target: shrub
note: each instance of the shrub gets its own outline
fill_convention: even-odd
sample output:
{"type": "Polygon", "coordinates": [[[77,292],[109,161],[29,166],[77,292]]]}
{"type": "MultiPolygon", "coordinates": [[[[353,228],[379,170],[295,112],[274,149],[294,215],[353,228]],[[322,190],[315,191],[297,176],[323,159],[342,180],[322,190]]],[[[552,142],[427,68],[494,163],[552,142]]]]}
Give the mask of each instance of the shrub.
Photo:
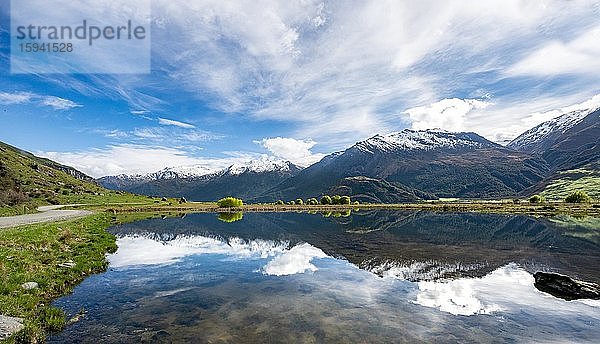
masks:
{"type": "Polygon", "coordinates": [[[320,199],[320,203],[323,205],[328,205],[332,204],[332,198],[330,196],[326,195],[325,195],[320,199]]]}
{"type": "Polygon", "coordinates": [[[243,205],[243,201],[240,199],[232,197],[226,197],[217,201],[217,205],[222,208],[229,207],[240,207],[243,205]]]}
{"type": "Polygon", "coordinates": [[[306,204],[311,205],[318,205],[319,203],[316,198],[309,198],[308,200],[307,198],[306,204]]]}
{"type": "Polygon", "coordinates": [[[529,200],[530,203],[541,203],[545,202],[545,198],[539,195],[535,195],[529,198],[529,200]]]}
{"type": "Polygon", "coordinates": [[[359,205],[359,201],[355,200],[353,203],[353,205],[359,205]]]}
{"type": "Polygon", "coordinates": [[[591,198],[590,197],[586,192],[582,191],[576,191],[571,194],[565,198],[565,202],[570,203],[587,203],[591,202],[591,198]]]}
{"type": "Polygon", "coordinates": [[[351,204],[351,200],[349,196],[342,196],[340,199],[340,204],[347,205],[351,204]]]}
{"type": "Polygon", "coordinates": [[[298,198],[299,199],[296,199],[295,203],[298,205],[303,205],[304,203],[302,199],[298,198]]]}

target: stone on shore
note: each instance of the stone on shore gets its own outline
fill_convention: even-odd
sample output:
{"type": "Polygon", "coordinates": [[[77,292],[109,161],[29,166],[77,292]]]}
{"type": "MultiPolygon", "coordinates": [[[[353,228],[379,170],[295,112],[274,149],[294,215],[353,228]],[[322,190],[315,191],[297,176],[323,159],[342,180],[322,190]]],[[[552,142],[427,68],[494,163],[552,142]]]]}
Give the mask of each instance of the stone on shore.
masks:
{"type": "Polygon", "coordinates": [[[23,329],[23,319],[19,318],[0,315],[0,341],[1,341],[9,337],[15,333],[23,329]]]}
{"type": "Polygon", "coordinates": [[[37,282],[26,282],[21,285],[22,288],[26,290],[29,290],[38,288],[39,286],[37,282]]]}

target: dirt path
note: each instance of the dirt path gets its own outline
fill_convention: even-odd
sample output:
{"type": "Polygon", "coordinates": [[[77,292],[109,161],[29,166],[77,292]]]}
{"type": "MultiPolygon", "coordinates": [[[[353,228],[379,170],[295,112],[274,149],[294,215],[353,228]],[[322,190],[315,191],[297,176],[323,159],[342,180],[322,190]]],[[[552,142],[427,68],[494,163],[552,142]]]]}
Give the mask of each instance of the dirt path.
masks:
{"type": "Polygon", "coordinates": [[[40,213],[4,217],[0,217],[0,229],[30,224],[64,220],[78,218],[92,214],[92,211],[82,210],[58,210],[64,207],[82,205],[80,204],[73,204],[69,205],[59,205],[43,206],[36,208],[40,213]]]}

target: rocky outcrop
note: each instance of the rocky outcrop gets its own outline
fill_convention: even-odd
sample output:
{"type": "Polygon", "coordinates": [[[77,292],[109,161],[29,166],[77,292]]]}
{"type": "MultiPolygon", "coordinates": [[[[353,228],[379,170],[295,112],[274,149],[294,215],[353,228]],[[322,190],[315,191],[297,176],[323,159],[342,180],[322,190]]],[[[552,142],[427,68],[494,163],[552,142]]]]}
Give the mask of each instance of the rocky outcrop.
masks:
{"type": "Polygon", "coordinates": [[[536,272],[534,275],[535,281],[534,285],[539,290],[565,300],[588,299],[600,300],[600,288],[597,284],[586,282],[576,280],[564,275],[544,272],[536,272]]]}

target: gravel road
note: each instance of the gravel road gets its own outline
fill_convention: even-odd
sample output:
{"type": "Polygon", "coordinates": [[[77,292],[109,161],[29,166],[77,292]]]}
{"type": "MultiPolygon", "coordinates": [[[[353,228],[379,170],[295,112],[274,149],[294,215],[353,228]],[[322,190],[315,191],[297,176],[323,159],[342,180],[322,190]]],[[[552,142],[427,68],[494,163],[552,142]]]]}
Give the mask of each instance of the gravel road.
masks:
{"type": "Polygon", "coordinates": [[[72,204],[70,205],[59,205],[43,206],[36,208],[40,213],[4,217],[0,217],[0,229],[30,224],[65,220],[83,217],[92,214],[92,211],[82,210],[60,210],[61,208],[69,206],[76,206],[80,204],[72,204]]]}

